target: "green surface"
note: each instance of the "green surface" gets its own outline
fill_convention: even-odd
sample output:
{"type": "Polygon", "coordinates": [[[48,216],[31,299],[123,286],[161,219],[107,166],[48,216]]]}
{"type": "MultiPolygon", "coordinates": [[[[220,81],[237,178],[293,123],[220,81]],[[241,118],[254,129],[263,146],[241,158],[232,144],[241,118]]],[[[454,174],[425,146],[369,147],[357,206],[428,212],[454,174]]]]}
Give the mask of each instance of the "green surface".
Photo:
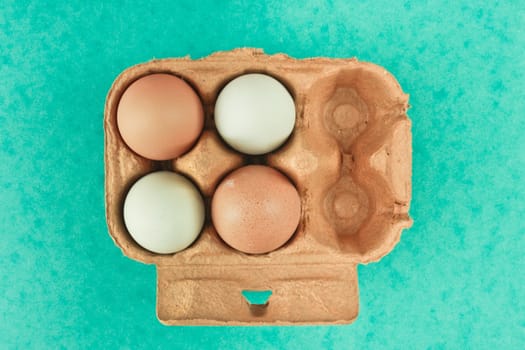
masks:
{"type": "Polygon", "coordinates": [[[135,1],[95,3],[90,1],[34,2],[3,0],[0,9],[0,348],[90,348],[191,348],[266,349],[287,347],[297,349],[339,348],[384,349],[520,349],[525,343],[525,270],[525,173],[525,32],[525,6],[522,1],[505,1],[481,8],[450,1],[375,2],[350,4],[346,1],[289,2],[286,6],[275,0],[264,5],[238,1],[167,1],[163,4],[135,1]],[[285,52],[293,56],[355,57],[382,65],[394,74],[410,97],[414,147],[412,215],[415,223],[392,253],[379,263],[359,267],[361,313],[356,323],[346,326],[301,327],[164,327],[155,318],[155,268],[132,261],[121,254],[107,234],[103,200],[103,141],[102,118],[105,96],[114,78],[126,67],[155,58],[183,56],[202,57],[214,51],[244,46],[261,47],[269,53],[285,52]]]}
{"type": "Polygon", "coordinates": [[[267,304],[268,301],[271,295],[272,295],[272,291],[270,290],[254,291],[256,290],[242,290],[241,293],[247,302],[251,305],[263,305],[267,304]]]}

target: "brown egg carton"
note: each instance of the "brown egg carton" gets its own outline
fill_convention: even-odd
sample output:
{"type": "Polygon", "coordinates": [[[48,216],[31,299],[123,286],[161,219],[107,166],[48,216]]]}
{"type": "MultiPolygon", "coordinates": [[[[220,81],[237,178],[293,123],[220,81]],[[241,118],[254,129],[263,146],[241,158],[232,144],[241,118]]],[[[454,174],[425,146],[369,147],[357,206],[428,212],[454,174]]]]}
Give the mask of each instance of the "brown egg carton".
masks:
{"type": "Polygon", "coordinates": [[[155,60],[129,68],[119,75],[108,94],[104,118],[105,140],[105,196],[107,221],[111,237],[127,257],[157,266],[157,316],[163,324],[311,324],[352,322],[358,315],[358,294],[357,265],[378,260],[390,251],[399,240],[402,229],[412,226],[408,213],[411,196],[411,124],[407,117],[408,99],[393,76],[380,66],[351,59],[314,58],[298,60],[282,54],[268,55],[257,49],[238,49],[214,54],[202,59],[182,58],[155,60]],[[253,163],[261,163],[279,169],[293,181],[301,195],[302,213],[297,233],[282,247],[264,255],[248,255],[235,250],[221,240],[210,221],[209,204],[215,188],[223,177],[236,168],[253,163]],[[205,113],[205,128],[194,147],[187,153],[171,161],[154,161],[143,158],[129,149],[120,136],[116,122],[117,105],[124,91],[136,79],[152,73],[170,73],[187,81],[201,97],[205,113]],[[207,211],[206,223],[198,239],[188,248],[175,254],[161,255],[150,252],[137,245],[126,230],[123,220],[123,201],[130,186],[144,174],[169,169],[186,175],[198,186],[205,200],[207,211]],[[239,75],[255,72],[271,75],[284,84],[294,98],[296,107],[296,124],[290,139],[278,150],[261,157],[246,156],[231,149],[218,136],[213,120],[214,104],[222,87],[239,75]],[[250,304],[242,294],[242,290],[273,291],[268,301],[260,305],[250,304]]]}

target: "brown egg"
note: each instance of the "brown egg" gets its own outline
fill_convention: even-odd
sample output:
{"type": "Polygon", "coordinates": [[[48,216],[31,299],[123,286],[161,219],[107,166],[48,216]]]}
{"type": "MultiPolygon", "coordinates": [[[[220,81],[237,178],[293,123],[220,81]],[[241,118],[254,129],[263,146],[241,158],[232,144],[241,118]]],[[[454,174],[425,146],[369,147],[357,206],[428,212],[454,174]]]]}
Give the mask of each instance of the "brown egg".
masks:
{"type": "Polygon", "coordinates": [[[269,252],[278,248],[288,241],[295,231],[299,222],[301,211],[300,197],[294,185],[280,172],[270,167],[258,165],[250,165],[235,170],[222,181],[216,190],[212,200],[212,217],[213,223],[218,233],[223,240],[232,247],[245,253],[258,254],[269,252]]]}
{"type": "Polygon", "coordinates": [[[202,130],[204,121],[202,104],[197,94],[188,84],[178,77],[168,74],[151,74],[135,81],[126,89],[121,98],[117,110],[117,122],[120,133],[124,141],[133,151],[142,156],[154,160],[164,160],[176,158],[188,150],[195,142],[202,130]]]}

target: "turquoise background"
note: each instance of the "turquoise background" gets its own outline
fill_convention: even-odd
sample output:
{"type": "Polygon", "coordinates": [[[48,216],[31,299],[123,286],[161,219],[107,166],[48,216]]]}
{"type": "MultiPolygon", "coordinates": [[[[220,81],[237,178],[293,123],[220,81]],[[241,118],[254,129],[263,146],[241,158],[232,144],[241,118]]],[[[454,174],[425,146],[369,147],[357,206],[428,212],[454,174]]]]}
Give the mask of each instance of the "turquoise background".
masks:
{"type": "Polygon", "coordinates": [[[525,6],[522,1],[507,1],[476,8],[473,1],[407,1],[397,2],[299,1],[255,3],[240,1],[93,2],[89,1],[2,1],[0,9],[0,348],[91,348],[183,348],[264,349],[279,348],[308,349],[331,348],[406,349],[519,349],[525,344],[525,279],[525,173],[525,6]],[[106,93],[115,77],[126,67],[155,58],[190,55],[197,58],[214,52],[243,46],[262,47],[269,53],[285,52],[297,58],[313,56],[352,57],[381,64],[394,74],[410,97],[413,126],[413,228],[405,232],[399,245],[379,263],[359,267],[361,315],[353,325],[312,327],[164,327],[155,317],[155,268],[126,259],[107,234],[104,212],[103,189],[104,174],[102,117],[106,93]]]}

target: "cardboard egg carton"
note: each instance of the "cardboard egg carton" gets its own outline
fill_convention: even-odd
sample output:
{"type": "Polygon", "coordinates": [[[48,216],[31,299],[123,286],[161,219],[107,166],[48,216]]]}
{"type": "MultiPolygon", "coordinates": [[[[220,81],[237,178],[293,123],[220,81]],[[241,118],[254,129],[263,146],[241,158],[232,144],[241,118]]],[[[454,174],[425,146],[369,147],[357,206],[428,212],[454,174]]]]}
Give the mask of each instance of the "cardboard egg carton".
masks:
{"type": "Polygon", "coordinates": [[[182,58],[155,60],[129,68],[119,75],[108,94],[104,118],[105,140],[105,195],[107,222],[112,239],[127,257],[157,266],[157,316],[162,323],[170,325],[183,324],[297,324],[350,323],[359,315],[357,265],[378,260],[390,251],[399,240],[402,229],[412,225],[408,212],[411,196],[411,124],[407,117],[408,99],[393,76],[380,66],[351,59],[318,58],[297,60],[282,54],[268,55],[257,49],[238,49],[214,54],[202,59],[182,58]],[[302,213],[298,230],[283,247],[264,255],[249,255],[235,250],[221,241],[210,220],[210,200],[219,181],[234,169],[252,163],[265,164],[278,169],[288,176],[296,186],[301,197],[302,213]],[[205,128],[195,145],[188,153],[170,161],[151,161],[136,154],[124,144],[117,127],[116,113],[119,100],[126,88],[136,79],[152,73],[170,73],[183,79],[191,85],[200,97],[205,110],[205,128]],[[161,255],[150,252],[136,244],[126,230],[123,220],[123,201],[130,186],[142,176],[154,171],[168,169],[183,174],[194,182],[204,197],[207,209],[205,226],[198,239],[188,248],[175,254],[161,255]],[[258,157],[243,155],[228,147],[218,136],[213,120],[214,104],[222,87],[239,75],[256,72],[271,75],[285,85],[295,100],[296,124],[290,139],[274,152],[258,157]],[[254,301],[246,297],[250,291],[271,294],[268,300],[254,301]]]}

